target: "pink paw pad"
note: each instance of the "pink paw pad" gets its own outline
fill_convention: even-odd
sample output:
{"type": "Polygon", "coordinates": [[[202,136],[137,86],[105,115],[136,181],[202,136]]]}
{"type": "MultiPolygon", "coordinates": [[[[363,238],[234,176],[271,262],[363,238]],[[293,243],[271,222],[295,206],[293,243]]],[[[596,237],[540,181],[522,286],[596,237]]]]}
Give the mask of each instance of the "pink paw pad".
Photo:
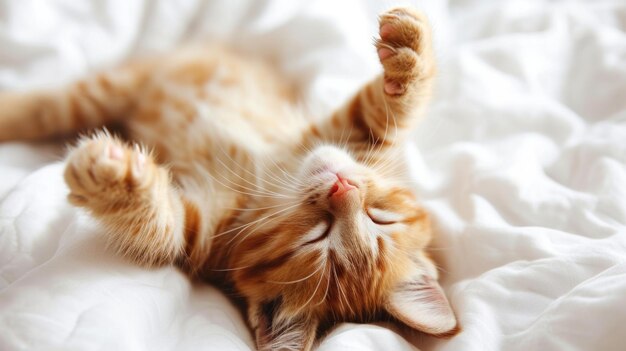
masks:
{"type": "Polygon", "coordinates": [[[386,81],[384,85],[384,89],[387,94],[392,95],[396,95],[401,94],[405,91],[401,84],[398,83],[393,81],[386,81]]]}
{"type": "Polygon", "coordinates": [[[124,150],[120,146],[113,144],[109,146],[109,156],[111,159],[118,160],[122,160],[124,157],[124,150]]]}
{"type": "Polygon", "coordinates": [[[394,51],[388,48],[384,47],[378,49],[378,55],[380,60],[383,60],[393,55],[394,53],[394,51]]]}
{"type": "Polygon", "coordinates": [[[392,34],[394,30],[392,25],[389,23],[385,23],[387,24],[382,25],[379,30],[380,37],[384,40],[388,38],[388,36],[392,34]]]}

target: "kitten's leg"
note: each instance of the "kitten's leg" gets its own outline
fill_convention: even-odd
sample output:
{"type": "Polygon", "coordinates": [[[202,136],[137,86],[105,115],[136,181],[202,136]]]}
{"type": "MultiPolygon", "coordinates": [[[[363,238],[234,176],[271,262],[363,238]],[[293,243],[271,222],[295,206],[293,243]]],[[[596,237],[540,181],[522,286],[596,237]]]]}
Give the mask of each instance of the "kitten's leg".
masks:
{"type": "Polygon", "coordinates": [[[376,43],[379,58],[385,72],[361,89],[349,102],[327,120],[312,128],[312,134],[321,135],[323,139],[338,142],[350,135],[350,142],[363,142],[387,145],[391,145],[413,126],[424,109],[430,97],[436,68],[431,39],[431,31],[428,22],[420,12],[405,8],[396,8],[385,13],[380,17],[379,28],[380,39],[376,43]]]}
{"type": "Polygon", "coordinates": [[[185,207],[183,201],[171,183],[168,171],[164,168],[155,164],[151,156],[138,147],[132,148],[105,134],[100,134],[92,138],[82,140],[76,149],[71,152],[68,158],[65,173],[65,179],[71,191],[68,197],[71,203],[86,208],[110,230],[110,243],[125,255],[143,264],[152,265],[172,262],[183,252],[185,241],[185,207]]]}
{"type": "Polygon", "coordinates": [[[31,140],[68,134],[76,131],[98,127],[124,117],[130,110],[141,86],[147,78],[149,63],[142,64],[130,64],[71,84],[64,88],[29,92],[0,92],[0,141],[27,139],[31,140]]]}

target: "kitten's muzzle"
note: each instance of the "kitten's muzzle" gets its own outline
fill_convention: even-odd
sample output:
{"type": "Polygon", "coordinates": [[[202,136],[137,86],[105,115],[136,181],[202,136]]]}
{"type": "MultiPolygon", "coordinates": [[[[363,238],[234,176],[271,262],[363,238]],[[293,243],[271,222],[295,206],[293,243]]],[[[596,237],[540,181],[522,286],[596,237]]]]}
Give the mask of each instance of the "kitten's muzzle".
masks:
{"type": "Polygon", "coordinates": [[[336,214],[347,214],[358,208],[360,201],[360,190],[356,182],[345,176],[339,173],[335,173],[337,179],[330,188],[328,194],[330,209],[336,214]]]}
{"type": "Polygon", "coordinates": [[[341,176],[337,173],[337,180],[331,188],[329,193],[329,197],[334,198],[342,197],[348,192],[358,188],[350,180],[341,176]]]}

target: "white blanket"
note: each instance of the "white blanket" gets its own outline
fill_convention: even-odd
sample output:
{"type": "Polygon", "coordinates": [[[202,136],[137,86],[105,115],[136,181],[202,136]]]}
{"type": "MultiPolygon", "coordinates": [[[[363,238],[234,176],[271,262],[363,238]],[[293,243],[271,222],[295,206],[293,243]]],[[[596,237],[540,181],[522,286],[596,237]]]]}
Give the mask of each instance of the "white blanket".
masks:
{"type": "MultiPolygon", "coordinates": [[[[433,218],[438,236],[432,249],[441,266],[442,282],[464,330],[451,340],[438,340],[418,334],[406,336],[411,343],[384,325],[342,325],[323,341],[320,350],[517,350],[625,350],[626,337],[626,3],[593,0],[588,2],[443,0],[423,2],[435,28],[440,68],[437,96],[407,152],[417,189],[433,218]]],[[[240,315],[222,294],[210,286],[192,284],[175,268],[144,270],[104,249],[103,231],[88,216],[65,203],[67,189],[62,180],[62,146],[45,144],[9,143],[0,145],[0,350],[253,350],[253,341],[240,315]]],[[[168,50],[186,41],[218,38],[274,60],[300,84],[314,111],[329,111],[380,69],[370,40],[376,33],[376,14],[391,3],[350,1],[146,1],[4,0],[0,2],[0,89],[24,89],[57,85],[135,54],[168,50]]]]}

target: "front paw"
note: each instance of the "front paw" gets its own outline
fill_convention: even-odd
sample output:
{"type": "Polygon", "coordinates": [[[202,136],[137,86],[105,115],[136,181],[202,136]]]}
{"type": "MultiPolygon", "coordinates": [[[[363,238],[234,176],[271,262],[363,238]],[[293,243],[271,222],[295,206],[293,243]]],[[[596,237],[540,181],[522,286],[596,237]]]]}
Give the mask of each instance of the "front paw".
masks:
{"type": "Polygon", "coordinates": [[[147,154],[138,147],[130,148],[111,136],[104,134],[100,134],[91,138],[80,141],[79,146],[70,153],[64,175],[66,182],[70,188],[69,201],[78,206],[86,206],[97,207],[101,203],[123,201],[125,197],[147,187],[151,178],[151,170],[154,166],[147,154]]]}
{"type": "Polygon", "coordinates": [[[422,13],[408,8],[395,8],[382,14],[379,21],[379,32],[380,38],[376,44],[380,61],[384,68],[384,90],[386,94],[395,96],[404,94],[410,89],[410,85],[422,79],[431,78],[434,74],[435,64],[432,46],[430,25],[422,13]]]}

